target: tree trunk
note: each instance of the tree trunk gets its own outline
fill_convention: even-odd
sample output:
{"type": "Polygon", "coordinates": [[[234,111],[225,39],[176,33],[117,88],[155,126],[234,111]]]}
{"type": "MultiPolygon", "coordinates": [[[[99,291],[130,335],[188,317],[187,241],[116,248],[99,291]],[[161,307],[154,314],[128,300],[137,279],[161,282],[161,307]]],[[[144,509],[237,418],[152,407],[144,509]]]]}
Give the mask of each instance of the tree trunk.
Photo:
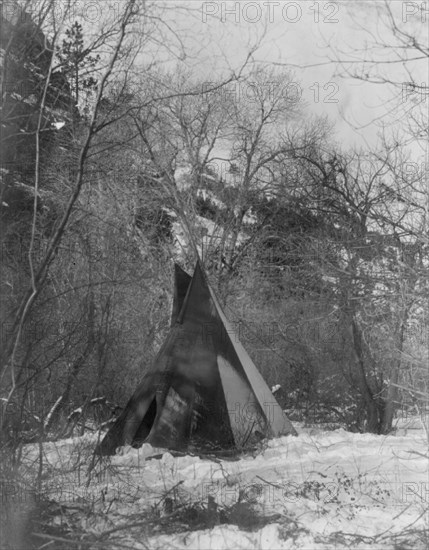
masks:
{"type": "MultiPolygon", "coordinates": [[[[389,374],[389,384],[386,397],[385,398],[385,408],[383,414],[381,429],[381,433],[386,434],[391,431],[398,397],[398,390],[397,385],[399,381],[399,375],[402,363],[401,360],[401,355],[403,350],[405,335],[405,329],[409,314],[409,307],[407,304],[403,309],[400,317],[399,318],[399,323],[396,328],[397,341],[396,352],[397,356],[393,361],[393,365],[389,374]]],[[[409,295],[410,291],[407,287],[407,294],[409,295]]]]}
{"type": "Polygon", "coordinates": [[[231,241],[229,245],[229,249],[227,257],[227,264],[229,269],[231,269],[233,265],[234,261],[234,256],[238,240],[239,234],[242,228],[244,217],[247,210],[241,209],[234,222],[234,226],[231,238],[231,241]]]}
{"type": "Polygon", "coordinates": [[[382,434],[387,434],[392,430],[392,426],[395,412],[398,392],[397,388],[394,384],[398,383],[399,366],[394,366],[393,372],[391,376],[390,381],[385,400],[385,407],[382,420],[381,430],[380,430],[382,434]]]}
{"type": "Polygon", "coordinates": [[[348,330],[351,338],[352,346],[352,352],[355,362],[359,389],[363,398],[365,405],[367,419],[366,424],[366,431],[373,433],[380,433],[380,421],[379,408],[376,402],[372,391],[367,381],[365,360],[363,354],[362,340],[360,330],[352,314],[349,324],[348,330]]]}

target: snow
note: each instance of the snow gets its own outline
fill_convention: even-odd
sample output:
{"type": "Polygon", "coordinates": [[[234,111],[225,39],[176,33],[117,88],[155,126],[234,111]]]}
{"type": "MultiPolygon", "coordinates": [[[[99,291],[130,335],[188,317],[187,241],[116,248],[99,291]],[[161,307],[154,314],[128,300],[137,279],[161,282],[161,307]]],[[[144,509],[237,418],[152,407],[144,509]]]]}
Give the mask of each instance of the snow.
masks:
{"type": "Polygon", "coordinates": [[[266,525],[259,533],[244,533],[236,526],[231,525],[214,527],[211,531],[197,531],[180,535],[176,537],[173,544],[170,536],[159,536],[152,547],[152,540],[150,548],[182,548],[199,550],[202,549],[223,549],[228,550],[232,548],[237,549],[249,550],[253,549],[258,550],[273,550],[279,548],[287,548],[279,538],[278,531],[278,524],[266,525]]]}
{"type": "Polygon", "coordinates": [[[10,96],[17,101],[20,101],[26,103],[30,105],[34,105],[37,104],[37,98],[35,94],[32,94],[27,97],[23,97],[20,93],[16,92],[11,92],[10,96]]]}
{"type": "Polygon", "coordinates": [[[216,197],[214,193],[210,191],[208,191],[204,189],[201,189],[197,190],[197,196],[201,197],[204,200],[209,200],[213,205],[217,206],[219,210],[225,209],[226,205],[216,197]]]}
{"type": "MultiPolygon", "coordinates": [[[[396,549],[399,538],[405,538],[415,549],[426,548],[421,537],[427,518],[429,491],[427,437],[417,417],[411,427],[399,435],[382,436],[350,433],[344,430],[324,431],[317,427],[296,426],[299,433],[297,437],[283,437],[265,442],[259,451],[245,454],[238,460],[223,460],[189,455],[177,456],[146,444],[139,450],[124,446],[115,456],[98,464],[87,477],[93,449],[101,434],[87,434],[82,437],[44,444],[44,454],[48,476],[44,482],[49,498],[67,502],[85,499],[94,505],[92,519],[82,517],[81,528],[95,536],[100,536],[113,527],[126,526],[135,518],[159,505],[167,493],[173,496],[179,512],[184,503],[207,503],[212,496],[219,510],[230,510],[245,503],[251,504],[261,518],[269,518],[266,524],[248,527],[234,521],[222,523],[218,520],[209,528],[191,528],[182,521],[174,532],[142,531],[137,528],[119,530],[112,535],[117,547],[144,548],[264,549],[281,548],[323,549],[348,547],[396,549]]],[[[35,444],[26,447],[26,463],[36,468],[39,449],[35,444]]],[[[175,526],[171,519],[167,526],[175,526]]]]}
{"type": "MultiPolygon", "coordinates": [[[[202,216],[192,215],[196,226],[194,236],[200,257],[205,257],[207,251],[213,249],[220,243],[228,245],[232,242],[233,236],[230,228],[225,228],[223,224],[214,222],[202,216]]],[[[177,258],[186,259],[192,251],[193,247],[179,219],[177,219],[172,228],[175,239],[175,254],[177,258]]],[[[174,173],[174,179],[178,190],[182,192],[188,190],[192,187],[193,175],[193,169],[191,164],[182,160],[177,166],[174,173]]],[[[218,165],[209,163],[211,168],[215,170],[215,177],[205,172],[204,177],[206,182],[220,183],[220,179],[224,185],[228,186],[231,175],[229,171],[229,162],[223,163],[220,172],[218,165]]],[[[227,208],[226,204],[218,198],[214,192],[204,188],[196,189],[196,195],[204,200],[208,200],[221,212],[227,208]]],[[[243,217],[244,224],[253,225],[257,223],[257,217],[250,208],[243,217]]],[[[244,231],[240,231],[236,240],[236,247],[241,245],[249,238],[244,231]]],[[[231,187],[237,187],[237,174],[232,174],[231,187]]],[[[240,214],[240,210],[237,206],[234,210],[235,217],[240,214]]]]}
{"type": "MultiPolygon", "coordinates": [[[[231,234],[224,235],[225,231],[223,227],[204,217],[195,215],[195,226],[200,233],[199,239],[197,239],[197,247],[200,257],[205,257],[205,252],[211,248],[216,248],[217,245],[225,240],[226,243],[230,243],[232,238],[231,234]]],[[[175,251],[178,257],[186,258],[192,251],[193,246],[190,242],[184,229],[180,221],[175,221],[172,225],[175,241],[175,251]]],[[[237,237],[237,244],[240,244],[246,239],[241,231],[237,237]]]]}
{"type": "Polygon", "coordinates": [[[63,396],[60,396],[56,401],[47,415],[45,420],[44,425],[45,429],[47,429],[48,428],[51,421],[53,415],[59,406],[63,399],[63,396]]]}
{"type": "Polygon", "coordinates": [[[243,220],[243,221],[245,224],[252,225],[256,224],[258,220],[257,216],[251,211],[249,211],[244,215],[243,220]]]}
{"type": "Polygon", "coordinates": [[[177,167],[174,174],[174,178],[178,189],[180,190],[184,190],[188,189],[191,185],[192,181],[192,166],[189,164],[184,164],[177,167]]]}

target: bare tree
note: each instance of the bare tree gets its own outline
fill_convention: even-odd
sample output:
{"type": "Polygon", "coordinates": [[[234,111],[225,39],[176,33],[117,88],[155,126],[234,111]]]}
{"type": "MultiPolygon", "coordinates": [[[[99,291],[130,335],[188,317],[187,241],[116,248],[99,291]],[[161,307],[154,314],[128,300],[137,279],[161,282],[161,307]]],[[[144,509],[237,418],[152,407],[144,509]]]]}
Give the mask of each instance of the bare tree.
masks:
{"type": "Polygon", "coordinates": [[[324,278],[332,281],[337,303],[338,321],[344,329],[345,337],[350,344],[349,367],[344,369],[344,374],[352,387],[358,388],[367,412],[367,430],[387,433],[391,428],[398,397],[396,387],[404,372],[402,357],[407,343],[407,330],[427,298],[427,287],[424,267],[427,260],[427,245],[419,232],[425,219],[425,206],[416,190],[415,181],[411,182],[398,177],[398,165],[393,160],[396,151],[383,151],[377,154],[320,152],[316,155],[312,148],[296,151],[295,157],[307,173],[309,183],[301,191],[308,206],[325,218],[328,228],[323,236],[325,243],[315,264],[324,278]]]}
{"type": "Polygon", "coordinates": [[[171,208],[176,209],[185,227],[191,223],[197,223],[193,229],[188,228],[199,245],[205,241],[205,257],[216,256],[219,267],[223,263],[233,269],[237,258],[237,245],[246,215],[250,212],[256,196],[269,192],[275,180],[275,164],[285,152],[284,144],[278,136],[286,124],[296,121],[299,111],[298,99],[289,74],[274,74],[262,69],[255,69],[245,74],[239,74],[217,82],[194,82],[186,75],[177,76],[177,94],[161,102],[146,112],[146,117],[135,117],[134,121],[151,160],[157,173],[164,175],[171,208]],[[203,204],[214,200],[223,203],[223,208],[214,208],[211,216],[212,230],[202,227],[198,228],[198,215],[207,208],[203,204]]]}
{"type": "MultiPolygon", "coordinates": [[[[99,81],[98,89],[85,137],[81,145],[76,167],[74,184],[62,215],[58,222],[44,253],[36,265],[33,258],[33,252],[36,230],[39,194],[40,160],[40,149],[39,142],[46,105],[46,99],[53,69],[54,57],[54,48],[60,32],[57,21],[53,18],[55,24],[52,42],[46,42],[46,46],[50,51],[50,62],[46,77],[42,99],[40,103],[36,135],[36,149],[33,218],[28,258],[30,269],[30,287],[24,294],[20,301],[15,313],[10,332],[10,337],[2,356],[2,365],[1,372],[2,380],[7,375],[10,381],[7,397],[3,404],[3,412],[5,412],[16,389],[17,380],[16,365],[16,358],[25,322],[29,315],[36,300],[40,294],[65,233],[72,213],[85,181],[84,175],[88,156],[92,140],[100,129],[100,105],[119,58],[123,56],[122,52],[126,44],[126,30],[135,20],[142,8],[137,2],[131,0],[124,4],[119,18],[107,23],[104,43],[104,48],[110,53],[110,57],[106,58],[104,71],[99,81]]],[[[47,5],[47,11],[54,11],[56,3],[52,2],[47,5]]],[[[6,415],[2,414],[2,428],[6,419],[6,415]]]]}
{"type": "MultiPolygon", "coordinates": [[[[10,306],[5,315],[8,329],[1,364],[4,387],[3,428],[16,407],[38,413],[41,427],[47,427],[76,400],[83,405],[103,391],[120,398],[123,390],[127,395],[137,370],[150,360],[150,350],[165,327],[165,303],[170,297],[165,287],[169,274],[161,253],[166,244],[152,239],[160,224],[152,216],[160,210],[164,196],[156,191],[157,171],[164,175],[168,163],[157,164],[163,157],[158,154],[163,137],[152,132],[146,145],[141,135],[160,105],[188,95],[195,98],[201,95],[201,88],[191,90],[158,83],[158,56],[161,43],[171,56],[183,59],[184,45],[162,14],[170,7],[153,3],[132,1],[121,4],[121,13],[110,10],[100,24],[99,32],[88,35],[86,28],[69,36],[72,60],[60,48],[70,20],[62,10],[64,22],[54,18],[56,4],[46,1],[47,12],[42,44],[48,59],[44,74],[44,93],[38,105],[39,127],[33,131],[37,140],[55,123],[62,127],[53,135],[50,155],[37,155],[37,181],[29,180],[31,202],[28,220],[23,220],[23,231],[28,233],[29,244],[22,262],[17,264],[16,273],[28,273],[15,296],[7,295],[10,306]],[[81,104],[79,91],[89,77],[96,81],[85,105],[81,104]],[[124,365],[128,375],[119,377],[115,365],[124,365]],[[149,178],[152,184],[150,192],[138,183],[149,178]],[[53,392],[42,404],[45,383],[53,392]],[[154,208],[141,212],[141,205],[151,201],[154,208]],[[50,100],[62,106],[55,111],[51,107],[50,100]],[[144,87],[140,78],[144,68],[145,76],[144,87]],[[144,48],[146,56],[136,56],[144,48]],[[143,219],[150,210],[151,220],[143,219]],[[136,325],[142,328],[136,336],[136,325]],[[37,334],[30,332],[35,325],[37,334]]],[[[168,178],[161,186],[174,195],[174,186],[168,178]]],[[[238,76],[233,72],[222,83],[233,81],[238,76]]],[[[10,279],[8,271],[4,281],[11,280],[16,291],[16,279],[10,279]]],[[[79,13],[71,9],[79,22],[79,13]]],[[[13,231],[9,222],[8,233],[13,231]]]]}
{"type": "Polygon", "coordinates": [[[425,6],[411,3],[396,4],[385,0],[371,7],[376,25],[367,25],[367,16],[368,5],[362,2],[355,3],[347,8],[358,34],[362,39],[358,46],[350,44],[342,47],[328,43],[332,61],[337,67],[338,76],[348,79],[353,79],[384,87],[383,94],[387,99],[384,104],[378,106],[378,116],[372,123],[378,124],[384,134],[396,133],[395,140],[403,145],[420,147],[420,153],[425,153],[428,136],[427,98],[428,97],[427,68],[429,53],[425,6]]]}
{"type": "MultiPolygon", "coordinates": [[[[376,164],[384,163],[391,177],[383,183],[385,200],[377,205],[376,214],[383,231],[394,235],[400,249],[401,265],[395,280],[397,305],[402,304],[402,313],[397,311],[397,336],[394,346],[396,358],[392,376],[387,377],[389,399],[385,411],[384,431],[391,424],[392,410],[398,398],[398,380],[404,373],[404,367],[398,366],[407,346],[402,336],[407,332],[407,322],[412,323],[413,309],[424,302],[426,289],[422,281],[422,270],[427,261],[429,210],[429,199],[427,183],[427,143],[429,126],[427,104],[428,95],[427,66],[429,56],[426,6],[410,3],[395,4],[385,1],[374,6],[374,13],[377,24],[368,26],[365,22],[367,6],[359,3],[349,9],[359,34],[365,39],[360,46],[330,47],[333,62],[337,65],[338,74],[347,79],[354,79],[383,88],[383,93],[387,100],[384,105],[378,107],[379,116],[372,122],[379,125],[382,144],[379,153],[374,155],[376,164]]],[[[412,392],[415,387],[408,379],[407,384],[401,383],[412,392]]],[[[419,323],[426,323],[420,319],[419,323]]]]}

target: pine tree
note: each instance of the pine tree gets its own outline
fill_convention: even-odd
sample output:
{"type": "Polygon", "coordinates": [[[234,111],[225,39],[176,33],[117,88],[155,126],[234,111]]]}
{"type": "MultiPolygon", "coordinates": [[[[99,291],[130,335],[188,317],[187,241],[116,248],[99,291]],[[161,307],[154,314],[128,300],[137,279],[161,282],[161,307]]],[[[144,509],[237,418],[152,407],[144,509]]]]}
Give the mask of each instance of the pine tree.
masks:
{"type": "Polygon", "coordinates": [[[66,38],[64,39],[58,55],[62,67],[62,71],[66,76],[70,83],[72,91],[76,104],[79,105],[80,96],[80,92],[84,92],[88,93],[97,89],[97,81],[90,73],[94,71],[100,58],[99,54],[93,56],[91,49],[84,46],[83,30],[81,25],[76,21],[71,28],[66,30],[66,38]]]}

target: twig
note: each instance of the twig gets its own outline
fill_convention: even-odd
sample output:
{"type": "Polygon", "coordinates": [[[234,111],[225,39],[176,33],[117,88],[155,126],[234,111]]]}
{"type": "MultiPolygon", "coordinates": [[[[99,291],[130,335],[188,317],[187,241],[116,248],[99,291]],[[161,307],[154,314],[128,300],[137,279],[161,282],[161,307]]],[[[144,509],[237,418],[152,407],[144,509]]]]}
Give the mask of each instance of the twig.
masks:
{"type": "MultiPolygon", "coordinates": [[[[426,514],[427,514],[427,509],[424,509],[422,513],[411,523],[403,529],[402,530],[400,534],[403,534],[407,532],[414,524],[418,522],[420,518],[426,514]]],[[[387,530],[377,535],[376,538],[378,540],[382,540],[388,538],[385,534],[391,529],[387,529],[387,530]]],[[[399,535],[397,534],[390,533],[390,537],[395,536],[399,535]]]]}
{"type": "MultiPolygon", "coordinates": [[[[152,523],[156,522],[160,520],[160,518],[154,518],[152,519],[147,519],[137,522],[124,524],[103,532],[100,536],[100,538],[106,537],[115,532],[123,530],[130,529],[136,527],[145,526],[152,523]]],[[[162,520],[173,518],[179,514],[180,510],[176,510],[170,514],[163,516],[162,520]]]]}
{"type": "Polygon", "coordinates": [[[92,543],[94,542],[81,540],[80,541],[69,539],[59,537],[43,533],[32,533],[32,536],[37,537],[43,539],[49,539],[50,541],[54,541],[61,542],[74,545],[85,545],[89,547],[94,544],[92,543]]]}
{"type": "Polygon", "coordinates": [[[259,479],[265,483],[279,489],[285,489],[282,486],[268,481],[262,478],[262,477],[258,475],[254,476],[259,479]]]}
{"type": "Polygon", "coordinates": [[[416,451],[409,451],[410,454],[414,454],[418,456],[420,456],[426,459],[428,459],[429,458],[429,454],[427,452],[426,454],[416,451]]]}
{"type": "MultiPolygon", "coordinates": [[[[89,547],[94,547],[94,546],[102,548],[104,550],[106,550],[105,542],[103,542],[103,546],[100,546],[100,543],[97,541],[86,541],[84,540],[78,541],[71,539],[67,539],[63,538],[42,533],[32,533],[32,536],[37,537],[43,539],[49,539],[48,543],[40,548],[48,547],[46,546],[55,541],[57,542],[61,542],[74,545],[81,545],[89,547]]],[[[126,545],[121,541],[121,549],[126,549],[133,550],[134,546],[130,546],[126,545]]],[[[139,543],[144,545],[147,549],[147,546],[139,539],[139,543]]]]}
{"type": "Polygon", "coordinates": [[[171,492],[172,492],[180,485],[184,483],[184,480],[182,480],[177,483],[164,494],[161,498],[155,505],[156,508],[171,492]]]}

